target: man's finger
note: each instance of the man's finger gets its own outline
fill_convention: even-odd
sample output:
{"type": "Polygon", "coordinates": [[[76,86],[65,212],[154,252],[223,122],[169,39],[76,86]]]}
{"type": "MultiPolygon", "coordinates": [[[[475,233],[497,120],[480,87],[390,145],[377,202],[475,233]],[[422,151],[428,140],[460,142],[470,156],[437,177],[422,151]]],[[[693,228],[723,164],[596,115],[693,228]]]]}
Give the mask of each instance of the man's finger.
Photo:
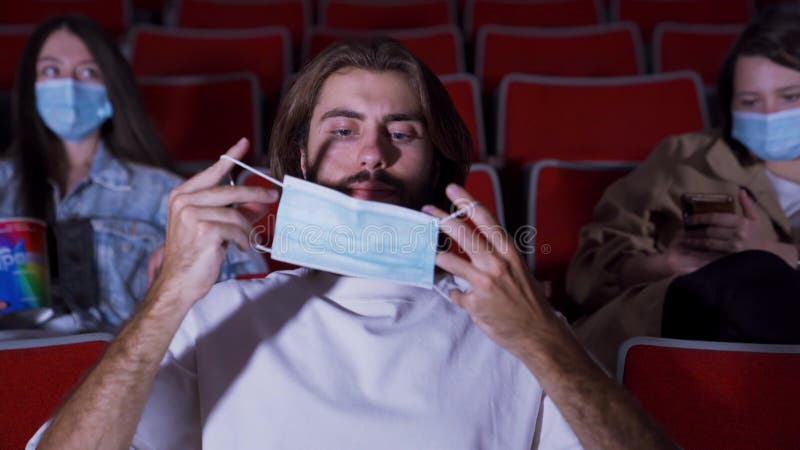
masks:
{"type": "MultiPolygon", "coordinates": [[[[216,163],[199,173],[195,175],[176,188],[177,193],[187,193],[194,192],[201,189],[217,185],[224,179],[225,179],[235,164],[229,160],[223,159],[219,159],[216,163]]],[[[225,154],[236,159],[242,159],[246,154],[249,148],[249,141],[243,137],[235,144],[227,150],[225,154]]]]}
{"type": "Polygon", "coordinates": [[[471,283],[480,273],[470,262],[461,257],[449,252],[439,252],[436,257],[436,265],[446,271],[456,276],[464,279],[471,283]]]}
{"type": "Polygon", "coordinates": [[[278,200],[278,194],[275,190],[257,186],[240,186],[219,185],[189,193],[183,194],[185,196],[184,200],[187,204],[195,206],[226,206],[231,204],[252,203],[270,204],[278,200]]]}
{"type": "MultiPolygon", "coordinates": [[[[493,214],[484,205],[477,203],[475,207],[468,213],[468,218],[476,227],[476,229],[488,239],[494,249],[498,250],[510,248],[507,244],[508,236],[493,214]]],[[[475,202],[474,197],[464,188],[456,184],[449,184],[446,189],[446,193],[448,197],[458,208],[475,202]]]]}

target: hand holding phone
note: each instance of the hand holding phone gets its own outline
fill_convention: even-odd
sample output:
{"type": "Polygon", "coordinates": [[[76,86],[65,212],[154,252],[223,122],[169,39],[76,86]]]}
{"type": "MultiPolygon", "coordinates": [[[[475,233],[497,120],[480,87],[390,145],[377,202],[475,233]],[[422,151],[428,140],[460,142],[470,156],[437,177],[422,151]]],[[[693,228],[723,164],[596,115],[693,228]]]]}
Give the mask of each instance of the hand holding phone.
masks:
{"type": "MultiPolygon", "coordinates": [[[[732,196],[727,194],[713,194],[691,193],[686,193],[681,196],[681,200],[684,222],[689,217],[696,214],[717,213],[725,213],[734,214],[736,213],[734,201],[732,196]]],[[[698,229],[703,227],[703,225],[696,226],[684,225],[686,230],[698,229]]]]}

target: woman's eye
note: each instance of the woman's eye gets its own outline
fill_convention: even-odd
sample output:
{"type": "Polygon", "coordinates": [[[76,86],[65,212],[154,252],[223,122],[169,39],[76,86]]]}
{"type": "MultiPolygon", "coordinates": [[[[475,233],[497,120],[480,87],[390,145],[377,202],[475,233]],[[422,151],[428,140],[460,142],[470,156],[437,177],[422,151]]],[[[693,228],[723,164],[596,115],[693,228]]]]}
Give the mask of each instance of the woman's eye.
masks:
{"type": "Polygon", "coordinates": [[[800,100],[800,93],[790,93],[792,94],[787,94],[783,96],[783,97],[786,102],[793,103],[799,100],[800,100]]]}
{"type": "Polygon", "coordinates": [[[44,66],[40,71],[43,76],[48,77],[56,77],[59,75],[59,71],[57,67],[51,65],[49,66],[44,66]]]}
{"type": "Polygon", "coordinates": [[[91,80],[100,78],[98,70],[92,67],[84,67],[79,70],[78,75],[79,79],[91,79],[91,80]]]}
{"type": "Polygon", "coordinates": [[[746,107],[754,107],[757,101],[753,99],[741,99],[739,102],[741,106],[746,107]]]}

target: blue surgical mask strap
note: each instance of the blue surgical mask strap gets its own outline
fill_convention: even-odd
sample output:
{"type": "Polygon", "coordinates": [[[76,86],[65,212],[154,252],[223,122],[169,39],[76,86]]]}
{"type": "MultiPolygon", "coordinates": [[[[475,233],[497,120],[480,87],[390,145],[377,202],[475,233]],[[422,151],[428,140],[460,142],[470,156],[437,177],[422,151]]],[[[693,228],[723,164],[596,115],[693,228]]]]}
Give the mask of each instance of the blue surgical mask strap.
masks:
{"type": "MultiPolygon", "coordinates": [[[[251,166],[227,155],[222,155],[219,159],[224,159],[232,162],[237,165],[262,178],[265,179],[273,184],[278,186],[283,187],[283,183],[274,178],[270,176],[265,174],[251,166]]],[[[253,246],[256,250],[268,253],[272,253],[271,249],[267,247],[260,244],[256,244],[253,246]]]]}

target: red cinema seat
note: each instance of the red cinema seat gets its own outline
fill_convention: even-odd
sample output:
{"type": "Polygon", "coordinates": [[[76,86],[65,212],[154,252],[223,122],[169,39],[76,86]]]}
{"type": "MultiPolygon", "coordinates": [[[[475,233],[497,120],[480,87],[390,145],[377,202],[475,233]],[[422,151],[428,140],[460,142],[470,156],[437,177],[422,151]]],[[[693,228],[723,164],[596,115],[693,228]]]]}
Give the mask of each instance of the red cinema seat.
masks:
{"type": "Polygon", "coordinates": [[[503,200],[500,182],[496,170],[491,166],[484,163],[473,163],[468,174],[464,187],[476,200],[491,211],[497,219],[500,225],[505,227],[505,222],[503,206],[503,200]]]}
{"type": "Polygon", "coordinates": [[[181,172],[187,175],[198,172],[217,160],[227,149],[242,137],[250,139],[250,154],[262,152],[258,83],[251,73],[239,73],[213,76],[157,77],[140,79],[140,88],[145,105],[170,157],[177,162],[181,172]]]}
{"type": "Polygon", "coordinates": [[[482,81],[487,93],[493,93],[505,75],[516,73],[562,76],[579,76],[586,77],[639,75],[645,73],[644,47],[636,25],[632,23],[615,23],[583,27],[551,29],[510,27],[490,25],[483,27],[479,33],[476,45],[475,72],[482,81]]]}
{"type": "Polygon", "coordinates": [[[357,29],[387,29],[427,27],[456,24],[456,12],[454,3],[450,0],[386,0],[378,2],[371,0],[321,0],[319,8],[319,22],[322,26],[334,28],[357,29]]]}
{"type": "Polygon", "coordinates": [[[529,266],[538,279],[552,283],[552,302],[558,306],[564,305],[567,298],[565,280],[568,265],[578,245],[580,228],[591,221],[593,212],[606,187],[635,168],[636,163],[629,161],[601,161],[583,162],[552,160],[542,160],[528,167],[527,225],[518,241],[524,244],[523,251],[526,255],[529,266]]]}
{"type": "Polygon", "coordinates": [[[691,70],[697,72],[701,77],[706,86],[712,86],[716,84],[719,69],[724,59],[743,27],[738,25],[701,25],[695,24],[661,23],[655,27],[652,46],[653,65],[655,73],[685,70],[691,70]]]}
{"type": "Polygon", "coordinates": [[[440,77],[462,119],[465,123],[470,132],[473,142],[473,161],[481,161],[486,160],[487,155],[482,103],[480,97],[480,85],[474,75],[468,74],[453,74],[440,77]]]}
{"type": "Polygon", "coordinates": [[[497,148],[500,156],[512,163],[530,162],[550,158],[569,160],[642,160],[658,142],[667,136],[704,129],[708,122],[701,81],[692,71],[655,75],[608,78],[566,78],[513,74],[504,78],[499,91],[498,134],[497,148]]]}
{"type": "Polygon", "coordinates": [[[131,22],[132,8],[129,0],[21,0],[17,1],[9,0],[0,1],[0,25],[34,25],[49,16],[71,13],[79,13],[87,16],[97,22],[113,36],[118,37],[123,35],[131,22]]]}
{"type": "Polygon", "coordinates": [[[0,26],[0,48],[3,50],[0,53],[0,91],[10,91],[13,87],[14,82],[18,68],[19,62],[32,29],[28,26],[0,26]]]}
{"type": "Polygon", "coordinates": [[[501,25],[523,27],[568,27],[592,25],[600,23],[604,12],[600,0],[478,0],[467,0],[464,6],[464,25],[465,35],[472,40],[484,25],[501,25]]]}
{"type": "Polygon", "coordinates": [[[292,58],[289,35],[285,28],[278,27],[242,30],[215,30],[175,29],[147,26],[134,28],[131,38],[131,64],[136,76],[164,76],[214,74],[249,71],[253,73],[259,81],[261,92],[272,105],[276,105],[281,92],[282,84],[292,66],[292,58]]]}
{"type": "Polygon", "coordinates": [[[663,22],[669,22],[711,24],[745,24],[751,20],[754,10],[753,4],[751,0],[637,0],[611,0],[610,13],[611,21],[633,21],[637,23],[642,31],[645,41],[649,42],[656,24],[663,22]]]}
{"type": "Polygon", "coordinates": [[[617,376],[624,385],[677,442],[681,447],[688,450],[701,449],[798,449],[797,406],[800,401],[800,384],[796,381],[800,370],[800,345],[749,344],[683,340],[649,337],[637,337],[624,342],[620,349],[617,376]]]}
{"type": "Polygon", "coordinates": [[[426,28],[395,30],[349,30],[325,28],[314,28],[306,35],[303,48],[303,60],[308,61],[312,59],[327,47],[337,41],[352,38],[386,35],[393,37],[407,47],[435,73],[439,75],[456,73],[465,71],[464,53],[464,45],[461,33],[453,24],[426,28]]]}
{"type": "Polygon", "coordinates": [[[89,334],[18,340],[0,340],[0,375],[2,373],[3,399],[0,403],[0,414],[4,418],[0,423],[0,449],[23,449],[28,441],[34,434],[51,416],[64,399],[99,358],[113,336],[106,333],[89,334]]]}
{"type": "Polygon", "coordinates": [[[279,26],[287,28],[291,36],[293,45],[299,48],[304,33],[310,26],[313,15],[312,5],[309,0],[178,0],[176,8],[176,25],[182,28],[233,29],[256,28],[279,26]]]}

